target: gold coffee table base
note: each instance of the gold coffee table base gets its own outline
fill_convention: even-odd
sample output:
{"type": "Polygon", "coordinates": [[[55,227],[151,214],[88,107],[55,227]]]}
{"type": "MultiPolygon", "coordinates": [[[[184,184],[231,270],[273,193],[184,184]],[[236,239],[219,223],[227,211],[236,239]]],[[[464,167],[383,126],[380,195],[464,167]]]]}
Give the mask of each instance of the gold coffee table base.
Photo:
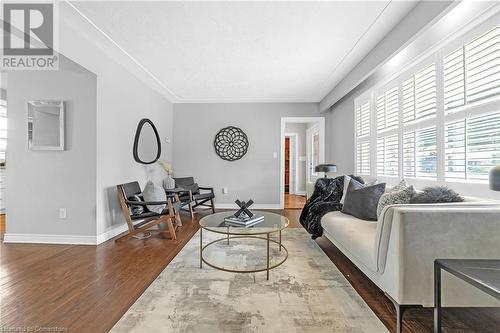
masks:
{"type": "Polygon", "coordinates": [[[281,243],[281,231],[279,231],[279,241],[274,240],[270,238],[270,233],[266,233],[267,237],[254,236],[248,235],[233,236],[229,236],[215,240],[203,245],[203,228],[200,228],[200,270],[202,267],[203,263],[215,269],[227,272],[238,273],[253,273],[266,271],[267,275],[266,279],[269,280],[269,271],[281,265],[287,260],[288,256],[288,251],[286,247],[281,243]],[[228,243],[230,239],[258,239],[263,240],[267,242],[267,246],[266,267],[250,270],[242,270],[230,269],[218,266],[209,262],[203,257],[203,253],[206,248],[216,243],[224,241],[228,243]],[[270,253],[269,248],[270,242],[272,242],[279,245],[280,249],[280,253],[283,249],[285,252],[285,257],[279,262],[273,265],[270,265],[270,253]]]}

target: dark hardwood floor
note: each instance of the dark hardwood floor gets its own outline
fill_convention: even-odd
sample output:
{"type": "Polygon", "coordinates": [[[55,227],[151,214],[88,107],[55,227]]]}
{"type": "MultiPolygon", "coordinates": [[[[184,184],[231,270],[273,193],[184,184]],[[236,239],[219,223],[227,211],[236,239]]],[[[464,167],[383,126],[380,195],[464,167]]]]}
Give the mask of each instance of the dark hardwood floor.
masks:
{"type": "MultiPolygon", "coordinates": [[[[11,327],[52,327],[67,328],[67,332],[107,332],[135,301],[189,240],[198,229],[198,220],[204,213],[199,213],[192,221],[183,214],[184,226],[179,230],[177,242],[156,237],[143,241],[134,239],[121,243],[110,241],[98,246],[44,245],[18,244],[0,244],[0,329],[11,327]]],[[[374,284],[370,281],[337,249],[327,239],[321,238],[316,242],[338,267],[376,314],[391,331],[395,332],[395,313],[392,304],[374,284]]],[[[444,332],[500,332],[500,309],[446,309],[444,315],[444,332]]],[[[432,309],[416,309],[407,311],[404,324],[404,332],[420,333],[432,331],[432,309]]],[[[278,211],[291,219],[290,227],[300,227],[298,220],[301,210],[278,211]]]]}

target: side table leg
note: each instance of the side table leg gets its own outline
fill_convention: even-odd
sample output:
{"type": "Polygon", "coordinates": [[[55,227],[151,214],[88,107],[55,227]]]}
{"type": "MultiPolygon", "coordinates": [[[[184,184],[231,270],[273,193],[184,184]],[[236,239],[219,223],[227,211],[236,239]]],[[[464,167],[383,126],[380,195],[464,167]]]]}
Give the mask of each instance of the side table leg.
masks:
{"type": "Polygon", "coordinates": [[[434,333],[441,333],[441,268],[439,263],[436,260],[434,263],[434,333]]]}
{"type": "Polygon", "coordinates": [[[202,253],[203,249],[202,234],[203,233],[202,230],[204,229],[200,228],[200,269],[202,269],[202,253]]]}
{"type": "Polygon", "coordinates": [[[227,228],[227,245],[229,245],[229,225],[227,228]]]}
{"type": "Polygon", "coordinates": [[[270,235],[271,234],[267,233],[267,280],[269,280],[269,276],[270,258],[270,235]]]}
{"type": "Polygon", "coordinates": [[[279,232],[279,250],[281,253],[281,248],[282,238],[281,229],[279,232]]]}

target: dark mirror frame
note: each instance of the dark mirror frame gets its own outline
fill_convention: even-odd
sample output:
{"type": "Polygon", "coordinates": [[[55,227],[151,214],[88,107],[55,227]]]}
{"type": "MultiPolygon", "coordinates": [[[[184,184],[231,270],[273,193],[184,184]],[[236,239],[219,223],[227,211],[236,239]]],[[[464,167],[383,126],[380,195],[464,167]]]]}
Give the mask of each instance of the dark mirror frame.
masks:
{"type": "Polygon", "coordinates": [[[138,124],[134,140],[133,153],[134,158],[136,162],[143,164],[152,164],[154,163],[160,158],[161,154],[161,143],[159,135],[157,130],[154,124],[150,119],[145,118],[140,120],[139,124],[138,124]],[[148,162],[142,161],[139,157],[138,146],[141,132],[143,127],[146,123],[150,124],[153,130],[156,137],[157,145],[158,148],[156,158],[153,160],[148,162]]]}

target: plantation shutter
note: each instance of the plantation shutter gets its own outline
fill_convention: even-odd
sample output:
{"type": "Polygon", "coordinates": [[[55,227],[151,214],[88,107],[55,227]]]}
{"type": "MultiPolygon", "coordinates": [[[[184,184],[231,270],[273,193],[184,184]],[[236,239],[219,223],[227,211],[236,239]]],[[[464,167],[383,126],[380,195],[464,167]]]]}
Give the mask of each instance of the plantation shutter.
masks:
{"type": "Polygon", "coordinates": [[[415,160],[416,162],[415,149],[415,143],[416,139],[414,130],[410,132],[403,133],[403,175],[407,177],[415,177],[416,175],[415,160]]]}
{"type": "Polygon", "coordinates": [[[500,94],[500,25],[496,27],[468,43],[459,49],[447,55],[444,59],[444,82],[445,110],[450,110],[468,103],[475,102],[500,94]]]}
{"type": "Polygon", "coordinates": [[[461,48],[444,57],[444,98],[445,110],[447,111],[451,109],[465,104],[465,86],[464,63],[464,55],[463,48],[461,48]]]}
{"type": "Polygon", "coordinates": [[[369,101],[366,101],[366,102],[360,105],[356,110],[356,129],[357,137],[362,137],[370,134],[370,106],[369,101]]]}
{"type": "Polygon", "coordinates": [[[500,164],[500,111],[496,113],[478,116],[470,118],[467,123],[466,133],[467,137],[467,178],[484,180],[488,179],[489,170],[493,167],[500,164]]]}
{"type": "Polygon", "coordinates": [[[429,128],[416,131],[415,151],[416,159],[416,177],[426,177],[435,178],[437,175],[437,140],[436,127],[429,128]]]}
{"type": "Polygon", "coordinates": [[[466,129],[466,124],[465,120],[461,120],[445,124],[445,177],[449,179],[466,179],[466,137],[465,133],[466,129]]]}
{"type": "Polygon", "coordinates": [[[358,142],[357,147],[356,170],[358,174],[370,174],[370,144],[367,140],[363,142],[358,142]]]}
{"type": "Polygon", "coordinates": [[[435,65],[433,64],[410,76],[411,77],[403,82],[403,122],[408,123],[412,121],[428,118],[436,115],[437,96],[436,87],[436,74],[435,65]]]}
{"type": "Polygon", "coordinates": [[[468,43],[464,45],[465,50],[466,96],[467,102],[472,102],[484,99],[496,95],[500,94],[500,25],[496,27],[468,43]]]}
{"type": "Polygon", "coordinates": [[[377,130],[391,129],[397,126],[399,122],[399,115],[398,86],[388,90],[379,96],[377,98],[377,103],[376,107],[377,111],[377,130]]]}
{"type": "Polygon", "coordinates": [[[394,176],[398,176],[399,166],[399,150],[398,152],[399,145],[398,136],[399,135],[395,134],[377,139],[377,175],[394,176]]]}

